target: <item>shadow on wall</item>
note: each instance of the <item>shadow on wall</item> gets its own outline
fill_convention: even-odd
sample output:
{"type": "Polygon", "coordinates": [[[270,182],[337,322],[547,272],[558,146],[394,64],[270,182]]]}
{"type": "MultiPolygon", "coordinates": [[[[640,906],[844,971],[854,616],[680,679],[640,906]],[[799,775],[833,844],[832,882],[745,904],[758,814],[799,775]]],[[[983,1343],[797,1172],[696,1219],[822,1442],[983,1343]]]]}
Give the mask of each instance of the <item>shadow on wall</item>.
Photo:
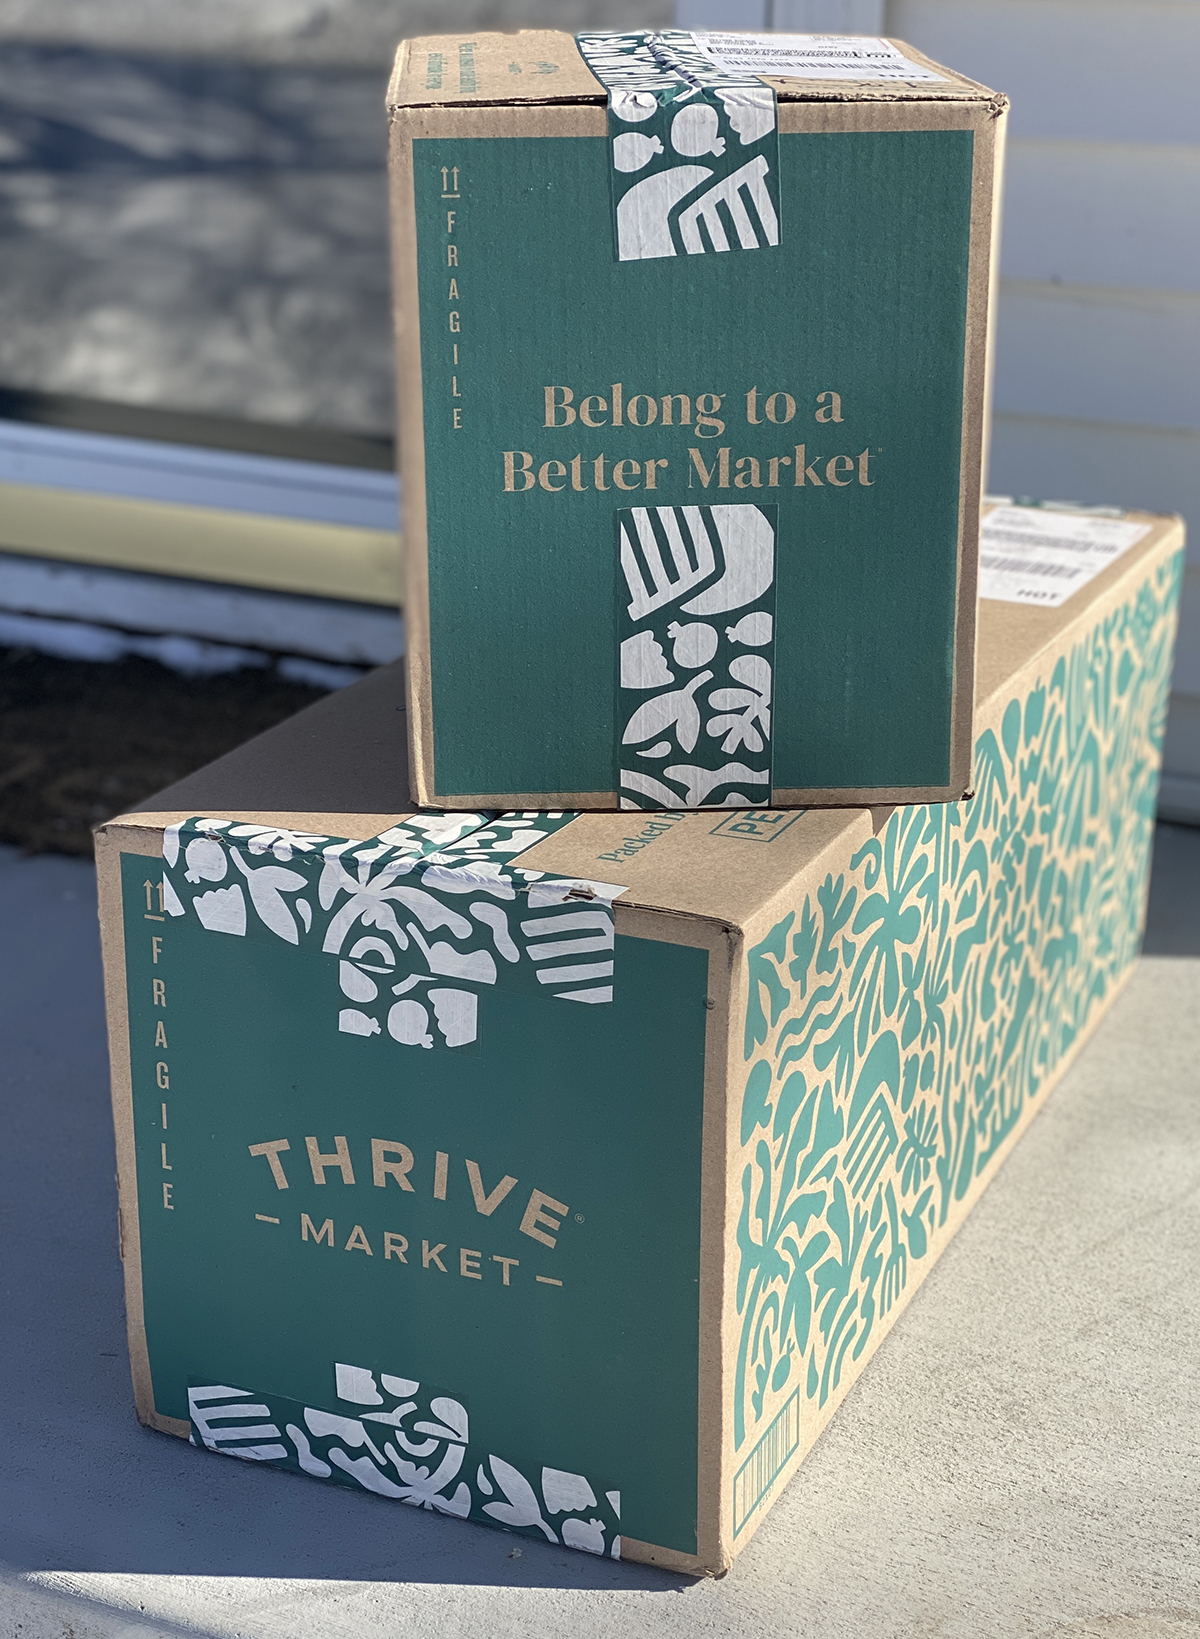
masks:
{"type": "Polygon", "coordinates": [[[1156,827],[1146,932],[1143,947],[1145,955],[1172,957],[1200,957],[1200,827],[1159,823],[1156,827]]]}

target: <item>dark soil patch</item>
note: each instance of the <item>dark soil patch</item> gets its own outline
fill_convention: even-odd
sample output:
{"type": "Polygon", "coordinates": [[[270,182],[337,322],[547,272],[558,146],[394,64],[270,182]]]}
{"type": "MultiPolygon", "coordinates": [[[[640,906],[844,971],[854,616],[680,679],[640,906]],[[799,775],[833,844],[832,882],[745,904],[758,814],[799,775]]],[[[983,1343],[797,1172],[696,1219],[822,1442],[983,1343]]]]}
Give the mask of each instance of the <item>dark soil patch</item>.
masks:
{"type": "Polygon", "coordinates": [[[149,660],[133,657],[109,664],[58,659],[26,649],[0,647],[0,843],[14,844],[31,853],[50,852],[91,856],[93,827],[238,746],[320,698],[323,691],[283,680],[269,669],[245,669],[208,677],[185,677],[149,660]]]}

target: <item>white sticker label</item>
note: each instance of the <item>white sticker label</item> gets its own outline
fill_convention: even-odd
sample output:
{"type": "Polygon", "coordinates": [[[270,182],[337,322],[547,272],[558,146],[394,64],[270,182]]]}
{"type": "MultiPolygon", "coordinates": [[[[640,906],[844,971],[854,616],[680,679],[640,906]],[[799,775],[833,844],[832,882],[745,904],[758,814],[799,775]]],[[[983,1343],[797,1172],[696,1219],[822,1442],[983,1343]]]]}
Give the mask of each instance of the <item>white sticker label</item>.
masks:
{"type": "Polygon", "coordinates": [[[750,34],[715,32],[697,32],[692,35],[696,45],[716,66],[732,73],[748,73],[766,77],[864,81],[944,82],[946,77],[908,59],[889,41],[880,37],[795,34],[750,34]]]}
{"type": "Polygon", "coordinates": [[[1151,525],[1107,517],[1055,512],[1030,507],[1000,506],[986,515],[981,526],[979,596],[986,599],[1057,608],[1150,532],[1151,525]]]}

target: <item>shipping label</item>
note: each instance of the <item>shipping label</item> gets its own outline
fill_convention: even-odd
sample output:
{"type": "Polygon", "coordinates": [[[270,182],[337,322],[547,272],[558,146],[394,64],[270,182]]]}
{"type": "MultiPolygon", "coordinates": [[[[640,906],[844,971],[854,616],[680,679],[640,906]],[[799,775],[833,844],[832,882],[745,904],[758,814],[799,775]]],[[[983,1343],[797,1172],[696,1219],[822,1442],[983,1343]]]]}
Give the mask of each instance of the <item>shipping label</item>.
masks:
{"type": "Polygon", "coordinates": [[[999,506],[985,516],[981,527],[979,593],[980,598],[1058,608],[1121,555],[1147,535],[1152,525],[1128,521],[1120,515],[1081,514],[1024,506],[999,506]]]}

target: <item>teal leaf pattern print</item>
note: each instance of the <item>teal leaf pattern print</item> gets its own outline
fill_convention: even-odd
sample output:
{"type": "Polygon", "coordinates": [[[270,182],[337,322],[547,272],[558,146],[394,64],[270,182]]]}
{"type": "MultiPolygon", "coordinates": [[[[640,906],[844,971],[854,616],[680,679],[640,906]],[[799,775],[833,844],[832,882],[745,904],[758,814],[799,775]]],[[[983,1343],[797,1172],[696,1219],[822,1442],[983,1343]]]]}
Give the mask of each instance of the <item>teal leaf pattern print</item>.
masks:
{"type": "Polygon", "coordinates": [[[735,1449],[760,1434],[798,1383],[815,1411],[824,1406],[913,1281],[936,1233],[957,1221],[968,1193],[995,1165],[1001,1148],[1136,955],[1140,940],[1181,563],[1179,556],[1149,574],[1136,595],[1102,619],[1000,716],[999,733],[985,726],[975,744],[976,794],[971,802],[899,807],[838,877],[831,874],[748,950],[735,1304],[739,1323],[734,1410],[735,1449]]]}

